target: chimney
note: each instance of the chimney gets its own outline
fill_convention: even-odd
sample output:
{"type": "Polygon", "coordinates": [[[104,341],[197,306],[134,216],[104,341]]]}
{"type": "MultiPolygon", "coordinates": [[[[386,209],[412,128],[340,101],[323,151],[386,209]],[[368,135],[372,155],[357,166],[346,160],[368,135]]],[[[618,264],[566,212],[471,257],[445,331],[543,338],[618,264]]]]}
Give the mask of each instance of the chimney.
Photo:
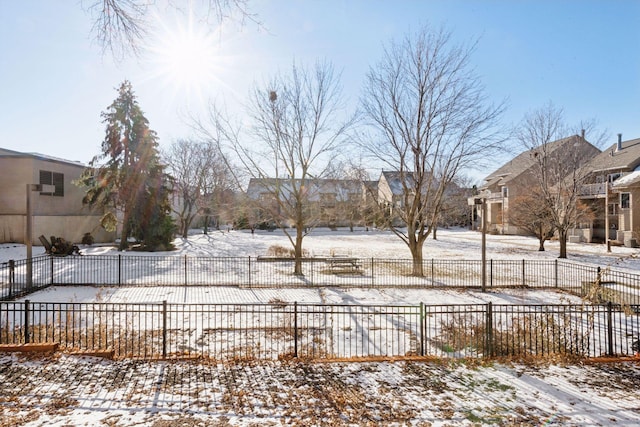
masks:
{"type": "Polygon", "coordinates": [[[581,137],[584,141],[585,137],[585,129],[581,129],[581,137]]]}
{"type": "Polygon", "coordinates": [[[622,150],[622,134],[620,133],[618,133],[618,140],[616,150],[616,152],[618,152],[622,150]]]}

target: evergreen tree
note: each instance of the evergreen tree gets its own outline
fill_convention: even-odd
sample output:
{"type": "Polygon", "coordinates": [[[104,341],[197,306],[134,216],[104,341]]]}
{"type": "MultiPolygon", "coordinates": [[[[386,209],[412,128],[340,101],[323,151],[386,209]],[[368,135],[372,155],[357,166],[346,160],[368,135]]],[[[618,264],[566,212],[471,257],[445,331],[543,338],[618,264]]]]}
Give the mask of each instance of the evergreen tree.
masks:
{"type": "Polygon", "coordinates": [[[158,145],[156,133],[149,128],[149,124],[137,102],[130,82],[124,81],[118,89],[118,97],[101,116],[106,126],[106,134],[101,147],[101,154],[93,158],[78,182],[88,188],[82,203],[105,208],[106,213],[102,219],[102,225],[108,230],[114,230],[117,222],[116,211],[122,214],[122,223],[119,250],[127,249],[129,237],[134,237],[143,242],[143,247],[153,250],[161,243],[168,249],[173,232],[173,225],[169,213],[169,191],[163,165],[159,161],[158,145]]]}

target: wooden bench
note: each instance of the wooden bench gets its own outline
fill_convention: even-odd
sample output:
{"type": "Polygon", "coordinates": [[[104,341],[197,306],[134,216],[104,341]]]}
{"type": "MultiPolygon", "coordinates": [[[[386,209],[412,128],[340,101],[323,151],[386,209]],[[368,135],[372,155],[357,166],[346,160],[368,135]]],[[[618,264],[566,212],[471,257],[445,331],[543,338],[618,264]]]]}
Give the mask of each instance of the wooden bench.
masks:
{"type": "Polygon", "coordinates": [[[362,273],[362,266],[360,261],[358,258],[348,257],[333,257],[325,259],[329,267],[330,271],[334,274],[347,273],[355,273],[359,274],[362,273]]]}

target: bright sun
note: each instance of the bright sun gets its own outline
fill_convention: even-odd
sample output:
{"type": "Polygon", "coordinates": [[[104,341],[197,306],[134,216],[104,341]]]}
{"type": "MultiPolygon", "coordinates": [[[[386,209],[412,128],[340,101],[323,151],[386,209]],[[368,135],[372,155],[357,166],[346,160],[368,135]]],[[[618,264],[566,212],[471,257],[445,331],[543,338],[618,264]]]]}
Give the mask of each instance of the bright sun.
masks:
{"type": "Polygon", "coordinates": [[[198,27],[190,17],[186,24],[177,24],[175,28],[168,28],[165,24],[160,25],[162,31],[156,38],[155,46],[150,47],[153,70],[151,77],[160,77],[172,90],[174,96],[186,97],[190,99],[196,97],[202,100],[208,96],[208,92],[216,84],[216,72],[219,65],[219,44],[215,35],[204,28],[198,27]]]}

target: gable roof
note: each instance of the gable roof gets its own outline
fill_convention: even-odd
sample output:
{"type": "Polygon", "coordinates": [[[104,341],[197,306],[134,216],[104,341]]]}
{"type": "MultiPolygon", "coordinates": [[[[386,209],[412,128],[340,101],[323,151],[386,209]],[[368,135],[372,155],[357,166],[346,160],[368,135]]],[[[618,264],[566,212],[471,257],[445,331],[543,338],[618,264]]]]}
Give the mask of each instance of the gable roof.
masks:
{"type": "Polygon", "coordinates": [[[587,163],[587,167],[594,172],[601,171],[631,171],[637,168],[640,164],[640,138],[630,140],[621,142],[621,150],[617,149],[618,143],[614,144],[596,156],[587,163]]]}
{"type": "Polygon", "coordinates": [[[393,195],[399,195],[403,194],[402,178],[404,175],[405,183],[410,186],[414,185],[413,184],[413,172],[387,171],[383,170],[380,177],[384,177],[385,181],[386,181],[389,188],[393,195]]]}
{"type": "MultiPolygon", "coordinates": [[[[488,187],[492,185],[506,185],[511,181],[527,171],[536,164],[535,157],[530,154],[536,150],[528,149],[509,161],[485,178],[486,184],[482,187],[488,187]]],[[[572,136],[547,143],[546,148],[548,154],[552,154],[560,148],[567,144],[576,143],[585,143],[585,149],[590,149],[595,153],[601,151],[577,134],[572,136]]]]}

